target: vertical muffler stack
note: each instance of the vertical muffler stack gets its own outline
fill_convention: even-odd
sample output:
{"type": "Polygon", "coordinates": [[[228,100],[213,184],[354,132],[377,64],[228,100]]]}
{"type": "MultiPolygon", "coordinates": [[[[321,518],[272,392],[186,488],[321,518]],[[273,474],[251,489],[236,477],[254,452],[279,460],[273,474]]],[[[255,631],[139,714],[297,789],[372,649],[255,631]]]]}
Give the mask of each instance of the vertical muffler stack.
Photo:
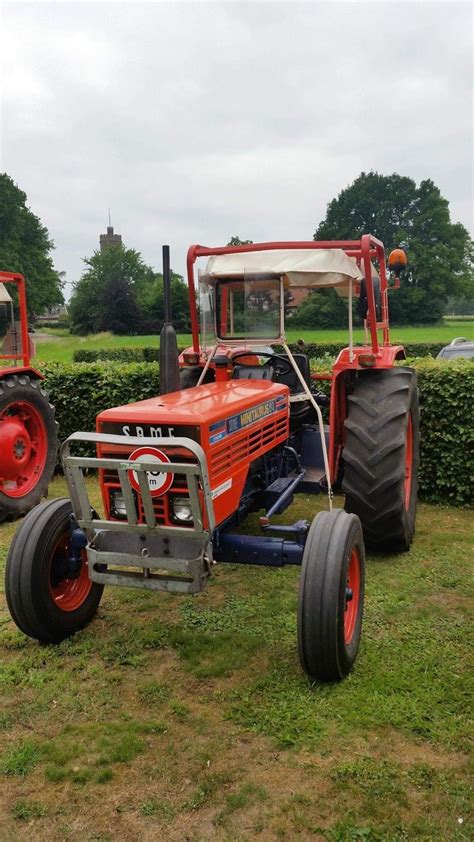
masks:
{"type": "Polygon", "coordinates": [[[163,284],[164,306],[164,322],[160,336],[160,394],[163,395],[180,390],[178,351],[176,333],[172,323],[171,312],[171,284],[170,261],[170,251],[168,245],[163,245],[162,249],[163,261],[163,284]]]}

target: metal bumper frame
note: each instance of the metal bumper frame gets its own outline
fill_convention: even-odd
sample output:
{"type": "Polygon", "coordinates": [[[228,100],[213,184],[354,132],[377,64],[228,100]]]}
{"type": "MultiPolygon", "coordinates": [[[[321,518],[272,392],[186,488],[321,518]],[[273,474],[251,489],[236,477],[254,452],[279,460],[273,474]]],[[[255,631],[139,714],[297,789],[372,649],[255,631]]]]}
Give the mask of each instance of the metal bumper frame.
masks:
{"type": "Polygon", "coordinates": [[[195,593],[205,588],[212,564],[212,537],[215,526],[211,492],[205,454],[200,445],[188,438],[170,438],[134,437],[99,433],[77,432],[68,437],[61,447],[61,459],[77,525],[85,532],[87,539],[86,548],[90,579],[99,583],[185,593],[195,593]],[[126,460],[120,457],[99,457],[75,456],[71,454],[71,445],[84,443],[132,447],[144,446],[186,449],[195,461],[160,464],[160,472],[185,474],[193,519],[193,527],[168,526],[157,523],[146,472],[156,470],[156,462],[126,460]],[[86,468],[116,470],[118,475],[127,514],[127,521],[101,519],[91,505],[83,473],[86,468]],[[144,512],[145,523],[139,523],[135,498],[130,484],[129,471],[134,471],[138,479],[144,512]]]}

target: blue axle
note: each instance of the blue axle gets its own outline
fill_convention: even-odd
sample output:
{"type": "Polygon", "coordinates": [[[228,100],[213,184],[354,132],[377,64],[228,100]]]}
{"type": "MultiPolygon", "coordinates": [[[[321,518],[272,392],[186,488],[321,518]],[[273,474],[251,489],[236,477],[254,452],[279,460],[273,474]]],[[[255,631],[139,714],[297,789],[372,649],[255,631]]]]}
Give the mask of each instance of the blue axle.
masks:
{"type": "Polygon", "coordinates": [[[247,536],[225,533],[219,537],[219,546],[213,549],[214,560],[222,562],[268,566],[283,566],[288,564],[301,566],[304,547],[292,541],[271,537],[247,536]]]}

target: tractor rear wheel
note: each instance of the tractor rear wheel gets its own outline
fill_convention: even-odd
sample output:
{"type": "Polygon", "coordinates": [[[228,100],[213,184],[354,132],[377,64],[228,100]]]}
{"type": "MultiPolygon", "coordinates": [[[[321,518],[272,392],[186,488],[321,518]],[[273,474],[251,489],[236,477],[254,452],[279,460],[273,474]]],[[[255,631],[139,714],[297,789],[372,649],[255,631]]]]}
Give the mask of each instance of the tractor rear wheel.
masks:
{"type": "Polygon", "coordinates": [[[345,422],[346,440],[342,456],[344,464],[343,490],[346,496],[345,510],[358,515],[363,527],[366,546],[378,552],[394,553],[408,550],[412,541],[415,529],[418,482],[419,448],[419,412],[416,374],[411,368],[396,367],[392,369],[360,372],[348,401],[349,405],[348,416],[345,422]]]}
{"type": "Polygon", "coordinates": [[[68,568],[68,557],[72,508],[69,498],[59,498],[40,504],[29,513],[18,528],[10,547],[6,562],[5,587],[8,607],[15,623],[26,634],[42,642],[57,643],[84,627],[90,622],[95,614],[103,592],[103,586],[89,580],[86,552],[82,551],[82,566],[72,576],[68,568]]]}
{"type": "Polygon", "coordinates": [[[31,379],[25,374],[10,376],[0,381],[0,523],[7,519],[12,520],[27,512],[40,501],[45,494],[56,464],[58,445],[57,426],[54,415],[54,409],[49,402],[47,394],[41,386],[40,381],[31,379]]]}
{"type": "Polygon", "coordinates": [[[356,659],[360,641],[364,598],[365,576],[365,552],[361,524],[357,517],[338,509],[319,513],[312,522],[304,548],[298,607],[298,644],[300,660],[304,671],[313,679],[324,681],[339,681],[349,673],[356,659]]]}

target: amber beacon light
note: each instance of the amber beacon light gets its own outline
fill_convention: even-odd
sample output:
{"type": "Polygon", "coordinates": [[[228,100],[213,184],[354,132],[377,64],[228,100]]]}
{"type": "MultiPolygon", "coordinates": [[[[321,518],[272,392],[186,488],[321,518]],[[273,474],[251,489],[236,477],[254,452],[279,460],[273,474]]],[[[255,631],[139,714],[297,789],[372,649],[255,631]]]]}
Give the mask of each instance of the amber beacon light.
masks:
{"type": "Polygon", "coordinates": [[[389,254],[388,263],[389,268],[390,272],[393,272],[396,278],[399,278],[400,274],[407,266],[408,261],[406,254],[402,248],[396,248],[389,254]]]}

